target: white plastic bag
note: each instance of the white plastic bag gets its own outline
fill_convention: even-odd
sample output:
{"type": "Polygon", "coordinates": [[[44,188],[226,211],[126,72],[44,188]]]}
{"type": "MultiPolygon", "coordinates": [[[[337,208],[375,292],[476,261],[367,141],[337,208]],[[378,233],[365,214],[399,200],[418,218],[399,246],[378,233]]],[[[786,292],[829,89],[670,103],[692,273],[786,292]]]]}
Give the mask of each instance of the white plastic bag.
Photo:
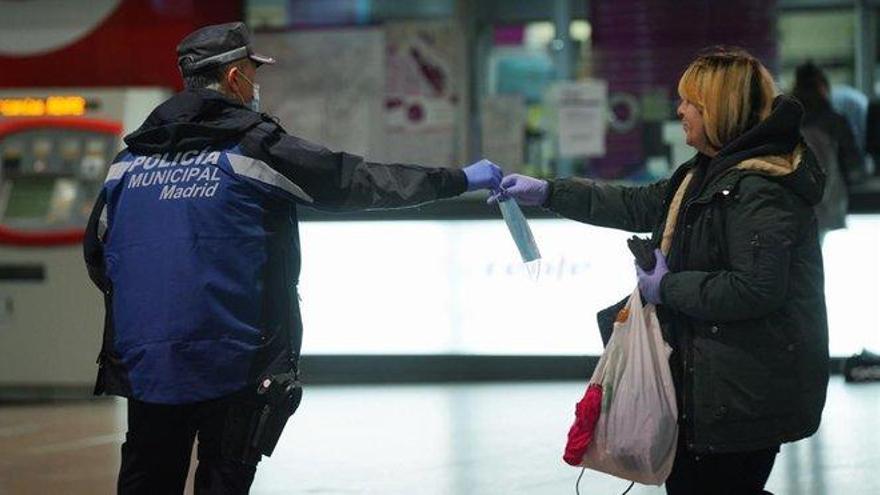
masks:
{"type": "Polygon", "coordinates": [[[672,349],[663,340],[654,304],[643,306],[638,288],[636,288],[615,324],[613,334],[590,380],[590,384],[601,384],[602,396],[601,410],[581,465],[625,479],[645,484],[662,485],[671,471],[675,456],[678,434],[676,397],[668,359],[672,349]]]}

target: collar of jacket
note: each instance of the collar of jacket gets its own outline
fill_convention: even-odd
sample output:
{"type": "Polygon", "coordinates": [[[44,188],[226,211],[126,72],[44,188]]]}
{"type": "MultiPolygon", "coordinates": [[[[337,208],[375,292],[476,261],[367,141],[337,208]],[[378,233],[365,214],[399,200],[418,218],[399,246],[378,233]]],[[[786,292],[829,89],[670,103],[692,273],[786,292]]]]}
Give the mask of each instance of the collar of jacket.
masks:
{"type": "Polygon", "coordinates": [[[825,180],[825,174],[811,150],[802,144],[795,148],[789,155],[771,155],[752,158],[740,162],[705,187],[690,203],[706,203],[719,193],[727,195],[736,190],[739,182],[745,177],[752,175],[760,175],[780,184],[794,193],[811,206],[815,206],[821,201],[824,190],[825,180]]]}
{"type": "Polygon", "coordinates": [[[708,160],[708,156],[698,153],[690,159],[679,166],[673,173],[669,180],[669,185],[666,191],[666,196],[664,200],[664,205],[668,207],[686,175],[695,167],[708,160]]]}
{"type": "Polygon", "coordinates": [[[265,121],[272,121],[268,115],[254,112],[217,91],[206,89],[183,90],[174,95],[154,109],[144,122],[141,127],[124,138],[126,145],[135,152],[145,154],[160,153],[176,149],[193,149],[206,147],[240,136],[253,127],[265,121]]]}

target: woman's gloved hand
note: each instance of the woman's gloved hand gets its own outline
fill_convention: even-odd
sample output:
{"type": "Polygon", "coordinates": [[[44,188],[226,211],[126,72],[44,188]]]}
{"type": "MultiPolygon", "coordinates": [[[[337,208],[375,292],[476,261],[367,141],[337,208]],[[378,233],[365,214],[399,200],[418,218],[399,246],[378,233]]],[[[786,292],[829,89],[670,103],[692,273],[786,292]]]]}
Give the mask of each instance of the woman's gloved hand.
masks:
{"type": "Polygon", "coordinates": [[[488,189],[494,192],[498,192],[503,174],[502,170],[499,166],[488,160],[483,159],[462,169],[466,176],[468,185],[466,190],[471,191],[483,189],[488,189]]]}
{"type": "Polygon", "coordinates": [[[520,174],[512,174],[503,178],[501,182],[501,193],[491,196],[487,202],[490,204],[494,204],[501,200],[508,198],[512,198],[516,200],[518,204],[526,206],[538,206],[542,205],[546,202],[549,191],[549,185],[547,181],[520,174]]]}
{"type": "Polygon", "coordinates": [[[650,271],[644,271],[636,262],[636,267],[638,278],[638,286],[642,295],[644,302],[657,305],[662,303],[660,285],[663,278],[669,271],[665,257],[659,248],[654,251],[656,262],[654,269],[650,271]]]}

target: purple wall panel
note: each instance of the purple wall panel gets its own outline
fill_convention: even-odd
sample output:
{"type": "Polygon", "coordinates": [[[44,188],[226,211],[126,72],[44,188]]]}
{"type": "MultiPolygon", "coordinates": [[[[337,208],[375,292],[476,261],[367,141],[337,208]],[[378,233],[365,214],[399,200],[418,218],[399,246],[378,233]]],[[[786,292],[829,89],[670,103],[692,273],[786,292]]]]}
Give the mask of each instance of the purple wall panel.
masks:
{"type": "MultiPolygon", "coordinates": [[[[589,2],[591,13],[595,76],[608,81],[610,94],[624,92],[639,98],[645,92],[661,89],[667,92],[671,101],[677,101],[677,82],[682,72],[701,50],[712,45],[735,45],[744,48],[757,57],[773,71],[777,64],[776,15],[775,0],[735,0],[725,1],[703,0],[596,0],[589,2]]],[[[639,122],[631,130],[621,133],[611,130],[607,139],[607,156],[593,162],[593,175],[609,178],[637,175],[647,155],[656,151],[645,149],[645,133],[660,132],[658,124],[639,122]]]]}
{"type": "Polygon", "coordinates": [[[494,46],[500,46],[504,45],[515,46],[520,46],[524,43],[525,35],[525,25],[503,25],[494,27],[494,46]]]}

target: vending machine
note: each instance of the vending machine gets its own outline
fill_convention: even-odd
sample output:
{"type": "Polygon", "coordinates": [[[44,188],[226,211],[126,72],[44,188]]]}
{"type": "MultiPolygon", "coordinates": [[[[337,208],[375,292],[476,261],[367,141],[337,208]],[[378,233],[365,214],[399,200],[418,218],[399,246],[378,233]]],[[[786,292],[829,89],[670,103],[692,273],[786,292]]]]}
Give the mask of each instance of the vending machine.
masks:
{"type": "Polygon", "coordinates": [[[90,282],[83,262],[82,247],[85,225],[112,159],[122,146],[121,137],[135,128],[155,105],[167,97],[167,91],[159,89],[69,90],[32,90],[0,93],[0,398],[48,398],[89,396],[97,369],[95,363],[101,340],[104,310],[100,292],[90,282]]]}

